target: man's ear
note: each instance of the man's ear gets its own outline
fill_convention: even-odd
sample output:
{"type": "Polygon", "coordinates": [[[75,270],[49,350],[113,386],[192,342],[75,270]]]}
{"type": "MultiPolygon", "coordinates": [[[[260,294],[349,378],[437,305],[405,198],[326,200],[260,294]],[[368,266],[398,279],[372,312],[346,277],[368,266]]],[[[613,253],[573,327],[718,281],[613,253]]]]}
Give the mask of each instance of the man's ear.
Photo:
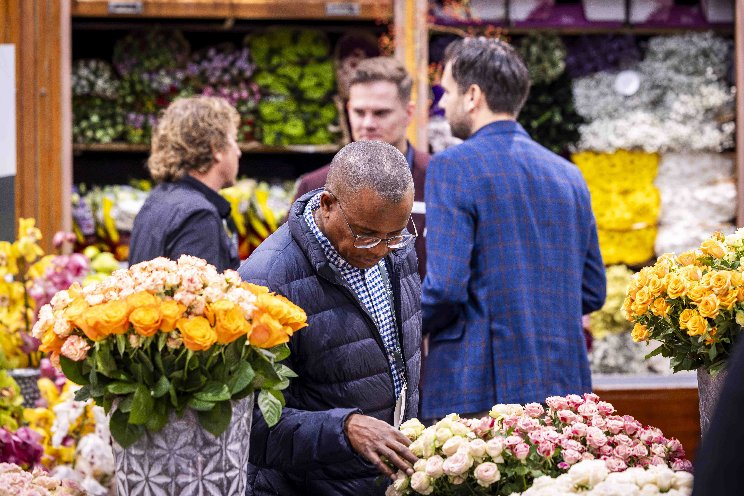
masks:
{"type": "Polygon", "coordinates": [[[480,107],[484,101],[485,95],[482,91],[479,85],[475,84],[471,84],[469,88],[466,90],[465,97],[465,103],[464,101],[466,111],[472,111],[480,107]]]}
{"type": "Polygon", "coordinates": [[[408,127],[411,123],[412,122],[415,110],[415,104],[413,101],[409,101],[405,106],[406,118],[406,127],[408,127]]]}
{"type": "Polygon", "coordinates": [[[320,198],[320,212],[322,217],[325,218],[330,214],[332,207],[336,200],[327,192],[323,191],[320,198]]]}

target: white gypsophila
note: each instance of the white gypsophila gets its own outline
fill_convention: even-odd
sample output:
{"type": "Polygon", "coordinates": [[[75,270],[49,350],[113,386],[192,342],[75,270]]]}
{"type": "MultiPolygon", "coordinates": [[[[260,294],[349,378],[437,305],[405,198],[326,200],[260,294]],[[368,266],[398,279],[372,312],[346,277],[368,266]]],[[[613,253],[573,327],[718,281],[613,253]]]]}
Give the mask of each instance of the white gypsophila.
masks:
{"type": "Polygon", "coordinates": [[[452,135],[451,128],[448,122],[444,117],[438,116],[432,116],[427,124],[427,133],[428,141],[434,153],[440,152],[452,146],[462,143],[463,140],[452,135]]]}
{"type": "Polygon", "coordinates": [[[589,150],[612,153],[620,149],[637,149],[652,153],[666,148],[669,140],[666,132],[660,119],[648,111],[636,110],[611,119],[598,119],[586,124],[579,125],[580,138],[576,148],[580,150],[589,150]]]}
{"type": "Polygon", "coordinates": [[[654,37],[649,40],[645,59],[652,61],[661,61],[672,67],[677,67],[679,72],[692,75],[703,73],[710,69],[718,79],[725,76],[732,59],[733,44],[731,40],[722,38],[709,31],[707,32],[689,33],[672,36],[662,36],[654,37]]]}
{"type": "Polygon", "coordinates": [[[661,207],[659,221],[662,225],[670,225],[678,223],[712,224],[723,224],[731,222],[735,218],[737,201],[737,190],[733,179],[707,185],[688,187],[659,187],[661,195],[661,207]]]}
{"type": "Polygon", "coordinates": [[[732,157],[716,153],[697,152],[693,153],[669,152],[661,155],[656,178],[653,183],[661,190],[668,188],[676,188],[680,186],[697,186],[730,179],[735,177],[734,161],[732,157]]]}
{"type": "Polygon", "coordinates": [[[655,242],[655,253],[680,253],[689,250],[698,248],[702,242],[709,237],[713,233],[717,231],[727,234],[734,232],[735,228],[734,224],[723,224],[689,223],[686,222],[667,225],[660,225],[657,231],[657,236],[655,242]]]}
{"type": "Polygon", "coordinates": [[[628,96],[620,94],[613,88],[617,77],[617,73],[609,72],[601,72],[582,78],[578,78],[572,82],[572,86],[575,108],[578,114],[589,120],[608,118],[613,119],[632,111],[652,108],[663,96],[660,90],[651,85],[651,79],[640,74],[640,86],[637,92],[628,96]]]}

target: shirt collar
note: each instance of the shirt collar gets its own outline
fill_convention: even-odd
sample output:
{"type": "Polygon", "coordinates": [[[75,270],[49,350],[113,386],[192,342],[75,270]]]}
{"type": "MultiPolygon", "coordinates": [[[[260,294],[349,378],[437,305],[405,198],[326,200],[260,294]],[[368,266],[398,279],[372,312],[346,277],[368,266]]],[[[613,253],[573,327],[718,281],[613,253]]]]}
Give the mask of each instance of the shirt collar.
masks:
{"type": "Polygon", "coordinates": [[[178,181],[202,193],[208,201],[214,205],[218,211],[219,215],[223,218],[229,217],[231,210],[231,204],[217,192],[199,180],[187,174],[186,174],[178,181]]]}

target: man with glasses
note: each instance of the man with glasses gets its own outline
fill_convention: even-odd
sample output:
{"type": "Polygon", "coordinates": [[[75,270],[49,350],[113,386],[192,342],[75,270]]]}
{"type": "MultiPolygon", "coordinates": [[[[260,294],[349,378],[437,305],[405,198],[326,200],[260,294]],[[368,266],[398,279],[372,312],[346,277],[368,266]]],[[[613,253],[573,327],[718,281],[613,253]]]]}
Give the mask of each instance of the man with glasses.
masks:
{"type": "Polygon", "coordinates": [[[396,428],[402,421],[418,416],[421,329],[420,284],[413,244],[419,232],[411,219],[414,191],[413,177],[404,156],[394,146],[378,141],[357,141],[346,146],[333,158],[324,189],[307,193],[293,204],[287,222],[255,251],[239,269],[242,279],[266,286],[301,306],[308,314],[308,332],[292,337],[287,365],[298,374],[285,393],[287,402],[279,423],[270,429],[256,408],[251,436],[248,495],[383,495],[387,484],[380,484],[380,474],[390,476],[399,469],[411,474],[416,458],[407,448],[409,442],[396,428]]]}

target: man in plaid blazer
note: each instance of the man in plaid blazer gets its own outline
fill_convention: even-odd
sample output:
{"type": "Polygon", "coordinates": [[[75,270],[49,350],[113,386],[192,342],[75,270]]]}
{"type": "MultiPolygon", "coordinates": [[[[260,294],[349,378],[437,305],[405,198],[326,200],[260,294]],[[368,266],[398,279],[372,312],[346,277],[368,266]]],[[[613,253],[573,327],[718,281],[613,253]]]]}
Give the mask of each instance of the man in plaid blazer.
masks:
{"type": "Polygon", "coordinates": [[[605,299],[606,281],[588,189],[577,167],[534,142],[515,120],[529,92],[529,73],[513,48],[505,42],[480,38],[456,42],[447,49],[442,85],[445,91],[441,102],[454,135],[467,141],[432,157],[426,178],[427,215],[427,272],[422,291],[424,332],[429,334],[429,353],[424,366],[421,418],[432,419],[454,412],[467,415],[487,411],[496,403],[543,402],[547,396],[591,392],[591,379],[581,321],[582,315],[601,308],[605,299]]]}

